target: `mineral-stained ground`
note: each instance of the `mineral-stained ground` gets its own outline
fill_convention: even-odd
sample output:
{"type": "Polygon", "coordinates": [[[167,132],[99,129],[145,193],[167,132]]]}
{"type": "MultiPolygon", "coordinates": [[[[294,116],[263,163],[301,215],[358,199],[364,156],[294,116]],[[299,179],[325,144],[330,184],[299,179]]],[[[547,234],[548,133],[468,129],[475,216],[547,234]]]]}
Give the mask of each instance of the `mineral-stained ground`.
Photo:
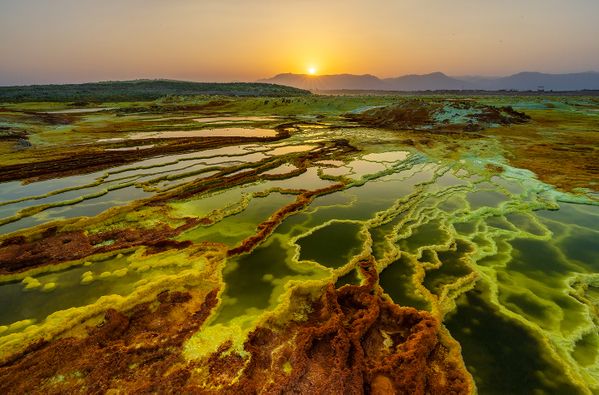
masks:
{"type": "Polygon", "coordinates": [[[599,391],[599,100],[591,97],[470,97],[318,96],[239,98],[235,97],[170,97],[150,102],[102,103],[0,103],[0,393],[218,393],[591,394],[599,391]]]}

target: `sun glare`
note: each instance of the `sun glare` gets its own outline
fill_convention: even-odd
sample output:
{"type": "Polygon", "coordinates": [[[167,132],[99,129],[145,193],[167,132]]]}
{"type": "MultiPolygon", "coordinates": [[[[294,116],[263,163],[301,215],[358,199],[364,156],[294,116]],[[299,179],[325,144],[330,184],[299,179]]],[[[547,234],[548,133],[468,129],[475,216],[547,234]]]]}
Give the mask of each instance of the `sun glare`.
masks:
{"type": "Polygon", "coordinates": [[[308,73],[311,75],[315,75],[317,71],[315,67],[309,67],[308,69],[308,73]]]}

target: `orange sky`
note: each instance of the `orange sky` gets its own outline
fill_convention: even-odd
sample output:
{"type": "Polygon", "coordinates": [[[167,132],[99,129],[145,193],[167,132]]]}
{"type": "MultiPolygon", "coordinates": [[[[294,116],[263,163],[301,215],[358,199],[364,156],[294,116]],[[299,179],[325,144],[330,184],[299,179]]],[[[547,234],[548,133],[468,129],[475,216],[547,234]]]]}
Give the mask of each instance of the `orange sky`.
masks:
{"type": "Polygon", "coordinates": [[[171,78],[210,81],[255,80],[283,72],[305,73],[309,66],[315,66],[320,74],[345,73],[369,73],[384,77],[439,71],[452,75],[480,74],[485,75],[503,75],[525,70],[551,72],[599,70],[599,0],[559,0],[499,1],[484,0],[420,1],[385,0],[354,1],[280,0],[103,0],[0,0],[0,85],[24,83],[69,82],[141,78],[171,78]]]}

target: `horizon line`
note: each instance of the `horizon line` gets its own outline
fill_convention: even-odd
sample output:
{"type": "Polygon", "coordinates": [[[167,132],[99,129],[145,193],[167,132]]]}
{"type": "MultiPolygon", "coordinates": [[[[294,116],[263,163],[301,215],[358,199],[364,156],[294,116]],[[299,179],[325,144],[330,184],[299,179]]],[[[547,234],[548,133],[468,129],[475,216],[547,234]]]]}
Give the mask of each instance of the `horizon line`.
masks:
{"type": "Polygon", "coordinates": [[[119,82],[150,81],[192,82],[195,83],[265,83],[264,81],[283,75],[290,75],[303,76],[311,78],[338,76],[359,76],[357,77],[369,76],[374,77],[380,80],[399,78],[409,76],[427,76],[436,74],[440,74],[452,78],[480,78],[497,79],[509,77],[521,74],[565,75],[578,74],[599,74],[599,70],[574,71],[568,72],[554,73],[524,70],[519,72],[503,75],[479,75],[475,74],[457,75],[451,75],[441,71],[437,71],[426,73],[408,73],[399,75],[392,77],[381,77],[374,74],[367,73],[363,74],[345,73],[323,74],[312,74],[304,73],[284,72],[275,74],[269,77],[265,77],[254,80],[229,80],[223,81],[190,79],[183,79],[163,77],[144,77],[128,79],[89,80],[82,82],[36,82],[28,83],[0,84],[0,88],[33,86],[52,85],[74,85],[100,83],[119,82]]]}

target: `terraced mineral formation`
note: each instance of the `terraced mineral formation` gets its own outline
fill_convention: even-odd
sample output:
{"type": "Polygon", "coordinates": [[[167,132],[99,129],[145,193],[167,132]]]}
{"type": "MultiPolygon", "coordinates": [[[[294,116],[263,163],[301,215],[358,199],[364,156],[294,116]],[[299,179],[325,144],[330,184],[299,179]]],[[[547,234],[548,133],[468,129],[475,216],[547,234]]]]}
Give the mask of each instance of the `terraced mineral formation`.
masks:
{"type": "Polygon", "coordinates": [[[4,393],[125,392],[244,393],[370,393],[591,394],[599,391],[599,208],[596,167],[590,159],[599,144],[593,131],[599,127],[598,104],[587,98],[556,98],[549,107],[543,98],[411,99],[392,97],[317,97],[244,99],[112,104],[106,109],[63,113],[65,104],[3,104],[0,119],[7,127],[27,130],[32,147],[18,150],[10,140],[0,140],[4,169],[13,169],[0,185],[0,299],[0,392],[4,393]],[[576,164],[560,166],[561,159],[547,154],[568,147],[564,158],[581,154],[576,164]],[[90,158],[102,149],[110,159],[76,166],[76,157],[90,158]],[[199,129],[206,133],[240,133],[232,137],[179,136],[199,129]],[[275,137],[250,136],[263,128],[273,132],[275,137]],[[523,146],[543,148],[522,158],[523,146]],[[63,150],[65,137],[78,141],[63,150]],[[57,163],[57,168],[44,168],[40,163],[57,163]]]}

